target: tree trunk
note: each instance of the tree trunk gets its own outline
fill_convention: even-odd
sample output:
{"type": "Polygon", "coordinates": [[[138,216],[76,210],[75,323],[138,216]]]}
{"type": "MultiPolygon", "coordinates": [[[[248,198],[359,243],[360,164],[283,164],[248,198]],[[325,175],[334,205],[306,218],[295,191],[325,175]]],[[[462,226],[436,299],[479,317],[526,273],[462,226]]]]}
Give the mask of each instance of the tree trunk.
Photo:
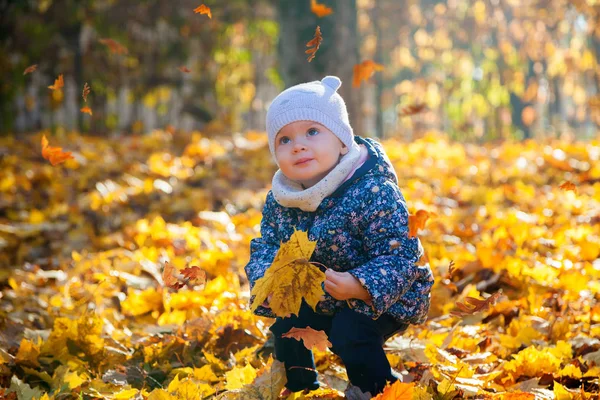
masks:
{"type": "Polygon", "coordinates": [[[340,95],[344,98],[349,114],[350,122],[356,134],[360,134],[363,129],[363,122],[361,110],[362,100],[362,90],[352,88],[353,66],[359,62],[356,0],[320,1],[333,9],[333,14],[320,19],[310,11],[310,1],[278,0],[278,16],[280,24],[279,58],[280,62],[279,71],[286,88],[299,83],[322,79],[325,75],[336,75],[342,80],[343,84],[339,90],[340,95]],[[317,26],[321,28],[323,40],[313,60],[309,63],[305,53],[306,45],[313,37],[317,26]]]}

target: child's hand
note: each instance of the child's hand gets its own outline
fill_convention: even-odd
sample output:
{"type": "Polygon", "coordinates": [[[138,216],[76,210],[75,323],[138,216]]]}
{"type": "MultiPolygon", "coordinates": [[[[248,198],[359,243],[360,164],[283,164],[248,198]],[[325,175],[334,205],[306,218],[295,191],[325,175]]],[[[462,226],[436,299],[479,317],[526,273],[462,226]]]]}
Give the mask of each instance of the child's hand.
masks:
{"type": "Polygon", "coordinates": [[[346,300],[354,298],[362,300],[370,304],[371,302],[371,296],[358,280],[348,272],[337,272],[330,269],[327,269],[325,273],[326,277],[325,284],[325,290],[333,297],[338,300],[346,300]]]}
{"type": "Polygon", "coordinates": [[[272,294],[269,294],[267,298],[263,303],[261,306],[265,308],[271,309],[269,308],[271,308],[269,304],[270,301],[272,297],[272,294]]]}

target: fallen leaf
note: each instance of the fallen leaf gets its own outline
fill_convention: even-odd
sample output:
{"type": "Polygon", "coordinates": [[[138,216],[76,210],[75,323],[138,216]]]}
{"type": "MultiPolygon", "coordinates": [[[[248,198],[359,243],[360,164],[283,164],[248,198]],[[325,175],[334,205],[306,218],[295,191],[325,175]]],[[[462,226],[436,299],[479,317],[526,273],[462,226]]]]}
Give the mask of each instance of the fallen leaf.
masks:
{"type": "Polygon", "coordinates": [[[49,146],[49,142],[44,134],[41,141],[42,147],[42,155],[45,159],[49,160],[52,165],[54,166],[61,163],[66,161],[66,160],[75,158],[71,154],[71,152],[63,152],[62,147],[53,147],[49,146]]]}
{"type": "Polygon", "coordinates": [[[211,19],[212,19],[212,15],[211,11],[209,7],[203,4],[198,7],[194,9],[194,12],[200,14],[205,14],[211,19]]]}
{"type": "Polygon", "coordinates": [[[53,85],[47,87],[50,89],[54,90],[58,90],[64,87],[64,83],[63,76],[61,73],[55,81],[53,85]]]}
{"type": "Polygon", "coordinates": [[[494,304],[501,294],[500,290],[489,297],[485,299],[478,299],[471,297],[466,297],[465,303],[456,302],[456,306],[459,308],[458,312],[457,310],[452,311],[451,314],[457,316],[462,317],[475,314],[477,312],[485,311],[490,306],[494,304]]]}
{"type": "Polygon", "coordinates": [[[327,16],[333,13],[333,9],[324,5],[325,4],[320,4],[315,0],[311,0],[311,12],[312,12],[320,18],[327,16]]]}
{"type": "Polygon", "coordinates": [[[413,395],[414,383],[404,383],[398,380],[391,385],[386,386],[383,392],[374,397],[373,400],[413,400],[413,395]]]}
{"type": "Polygon", "coordinates": [[[33,72],[36,71],[38,65],[36,64],[34,64],[28,67],[24,70],[23,75],[25,75],[33,72]]]}
{"type": "Polygon", "coordinates": [[[99,39],[99,42],[107,46],[111,52],[111,53],[116,54],[128,54],[128,49],[116,41],[110,38],[102,38],[104,39],[99,39]]]}
{"type": "Polygon", "coordinates": [[[177,272],[178,272],[176,268],[172,266],[169,262],[165,262],[165,266],[163,270],[162,277],[164,284],[168,287],[173,289],[178,290],[186,285],[176,277],[177,272]]]}
{"type": "Polygon", "coordinates": [[[366,81],[377,71],[381,71],[384,69],[383,65],[376,63],[371,60],[366,60],[361,63],[354,65],[353,76],[353,84],[352,86],[356,88],[359,87],[362,81],[366,81]]]}
{"type": "Polygon", "coordinates": [[[297,340],[302,340],[306,348],[310,350],[314,347],[321,351],[326,351],[327,348],[332,346],[325,332],[321,330],[314,330],[312,327],[300,328],[293,327],[287,332],[281,335],[282,337],[287,338],[293,338],[297,340]]]}
{"type": "Polygon", "coordinates": [[[313,47],[306,50],[305,53],[310,55],[309,56],[307,60],[310,62],[314,59],[316,52],[319,48],[322,41],[323,40],[320,28],[320,26],[317,26],[315,32],[313,39],[310,40],[306,45],[306,47],[313,47]]]}

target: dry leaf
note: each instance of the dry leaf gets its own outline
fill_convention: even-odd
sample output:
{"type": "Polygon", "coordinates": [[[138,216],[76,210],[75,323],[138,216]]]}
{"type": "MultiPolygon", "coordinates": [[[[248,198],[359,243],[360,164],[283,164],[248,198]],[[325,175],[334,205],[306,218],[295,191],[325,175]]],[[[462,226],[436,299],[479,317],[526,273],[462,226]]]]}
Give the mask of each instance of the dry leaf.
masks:
{"type": "Polygon", "coordinates": [[[317,26],[313,39],[310,40],[306,45],[306,47],[312,47],[305,51],[306,54],[310,54],[307,60],[310,62],[314,59],[316,51],[318,50],[323,39],[321,33],[320,26],[317,26]]]}
{"type": "Polygon", "coordinates": [[[419,229],[424,229],[426,222],[431,214],[424,210],[418,210],[415,215],[409,215],[409,237],[416,237],[419,229]]]}
{"type": "Polygon", "coordinates": [[[33,72],[36,71],[38,65],[36,64],[34,64],[28,67],[24,70],[23,75],[25,75],[33,72]]]}
{"type": "Polygon", "coordinates": [[[184,286],[185,286],[185,283],[179,281],[176,275],[178,272],[176,268],[172,266],[169,262],[165,262],[165,266],[163,270],[162,275],[163,281],[166,286],[173,289],[178,290],[184,286]]]}
{"type": "Polygon", "coordinates": [[[212,15],[211,11],[209,7],[203,4],[198,7],[194,9],[194,12],[200,14],[205,14],[211,19],[212,19],[212,15]]]}
{"type": "Polygon", "coordinates": [[[64,87],[64,83],[63,76],[61,73],[55,81],[53,85],[47,87],[50,89],[55,90],[59,90],[64,87]]]}
{"type": "Polygon", "coordinates": [[[111,52],[111,53],[116,54],[128,54],[128,49],[116,41],[110,38],[102,38],[104,39],[99,39],[99,42],[107,46],[111,52]]]}
{"type": "Polygon", "coordinates": [[[410,105],[402,108],[400,114],[400,116],[409,116],[417,114],[423,112],[426,108],[426,104],[424,103],[418,103],[420,104],[410,105]]]}
{"type": "Polygon", "coordinates": [[[315,0],[311,0],[311,12],[312,12],[320,18],[327,16],[333,13],[333,9],[324,5],[325,4],[320,4],[315,0]]]}
{"type": "Polygon", "coordinates": [[[328,338],[325,332],[321,330],[317,331],[310,327],[303,328],[299,328],[293,327],[287,332],[281,335],[282,337],[287,338],[293,338],[297,340],[302,340],[306,348],[310,350],[315,347],[321,351],[326,351],[327,348],[333,346],[328,340],[328,338]]]}
{"type": "Polygon", "coordinates": [[[391,385],[386,386],[383,392],[374,397],[373,400],[413,400],[413,395],[414,383],[404,383],[398,380],[391,385]]]}
{"type": "Polygon", "coordinates": [[[179,69],[181,71],[185,73],[188,73],[192,71],[188,68],[184,66],[180,66],[179,69]]]}
{"type": "Polygon", "coordinates": [[[353,78],[353,84],[352,86],[356,88],[359,87],[362,81],[366,81],[377,71],[381,71],[384,69],[383,65],[376,63],[371,60],[366,60],[361,63],[354,65],[353,78]]]}
{"type": "Polygon", "coordinates": [[[87,82],[84,85],[82,93],[82,96],[85,102],[87,102],[87,97],[91,90],[90,87],[87,82]]]}
{"type": "Polygon", "coordinates": [[[251,306],[252,312],[267,299],[269,295],[273,295],[269,302],[272,311],[277,315],[283,317],[292,314],[298,315],[303,297],[314,310],[321,296],[325,294],[322,289],[322,284],[325,279],[325,273],[309,262],[317,242],[309,240],[306,231],[295,231],[288,242],[282,243],[271,266],[266,271],[263,277],[257,280],[250,295],[256,296],[251,306]]]}
{"type": "Polygon", "coordinates": [[[92,111],[90,107],[87,106],[80,109],[80,111],[84,113],[86,113],[90,115],[92,115],[92,111]]]}
{"type": "Polygon", "coordinates": [[[574,192],[577,193],[577,188],[575,184],[569,181],[566,181],[559,185],[559,188],[565,191],[569,191],[569,190],[574,192]]]}
{"type": "Polygon", "coordinates": [[[466,297],[465,303],[457,302],[456,305],[459,310],[455,310],[450,313],[456,316],[463,317],[468,315],[472,315],[478,312],[485,311],[490,306],[494,304],[501,294],[501,291],[498,291],[486,299],[478,299],[471,297],[466,297]]]}
{"type": "Polygon", "coordinates": [[[49,142],[44,134],[41,141],[42,147],[42,155],[45,159],[49,160],[52,165],[54,166],[61,163],[66,161],[66,160],[75,158],[71,154],[71,152],[63,152],[62,147],[53,147],[49,146],[49,142]]]}
{"type": "Polygon", "coordinates": [[[169,263],[165,261],[165,266],[162,275],[163,281],[166,286],[172,289],[179,290],[188,284],[197,285],[201,285],[206,283],[206,272],[197,266],[187,267],[179,271],[169,263]],[[179,279],[178,275],[182,275],[183,279],[179,279]]]}

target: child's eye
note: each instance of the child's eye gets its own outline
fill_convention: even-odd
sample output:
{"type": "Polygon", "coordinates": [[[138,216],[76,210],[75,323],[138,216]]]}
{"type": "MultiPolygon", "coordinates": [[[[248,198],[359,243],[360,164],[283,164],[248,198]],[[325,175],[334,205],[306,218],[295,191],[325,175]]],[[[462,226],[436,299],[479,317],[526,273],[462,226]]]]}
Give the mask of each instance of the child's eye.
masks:
{"type": "Polygon", "coordinates": [[[308,135],[311,136],[317,135],[320,132],[315,128],[310,128],[307,132],[308,135]]]}
{"type": "Polygon", "coordinates": [[[284,136],[280,138],[279,143],[281,144],[285,144],[289,143],[289,139],[290,140],[287,136],[284,136]]]}

